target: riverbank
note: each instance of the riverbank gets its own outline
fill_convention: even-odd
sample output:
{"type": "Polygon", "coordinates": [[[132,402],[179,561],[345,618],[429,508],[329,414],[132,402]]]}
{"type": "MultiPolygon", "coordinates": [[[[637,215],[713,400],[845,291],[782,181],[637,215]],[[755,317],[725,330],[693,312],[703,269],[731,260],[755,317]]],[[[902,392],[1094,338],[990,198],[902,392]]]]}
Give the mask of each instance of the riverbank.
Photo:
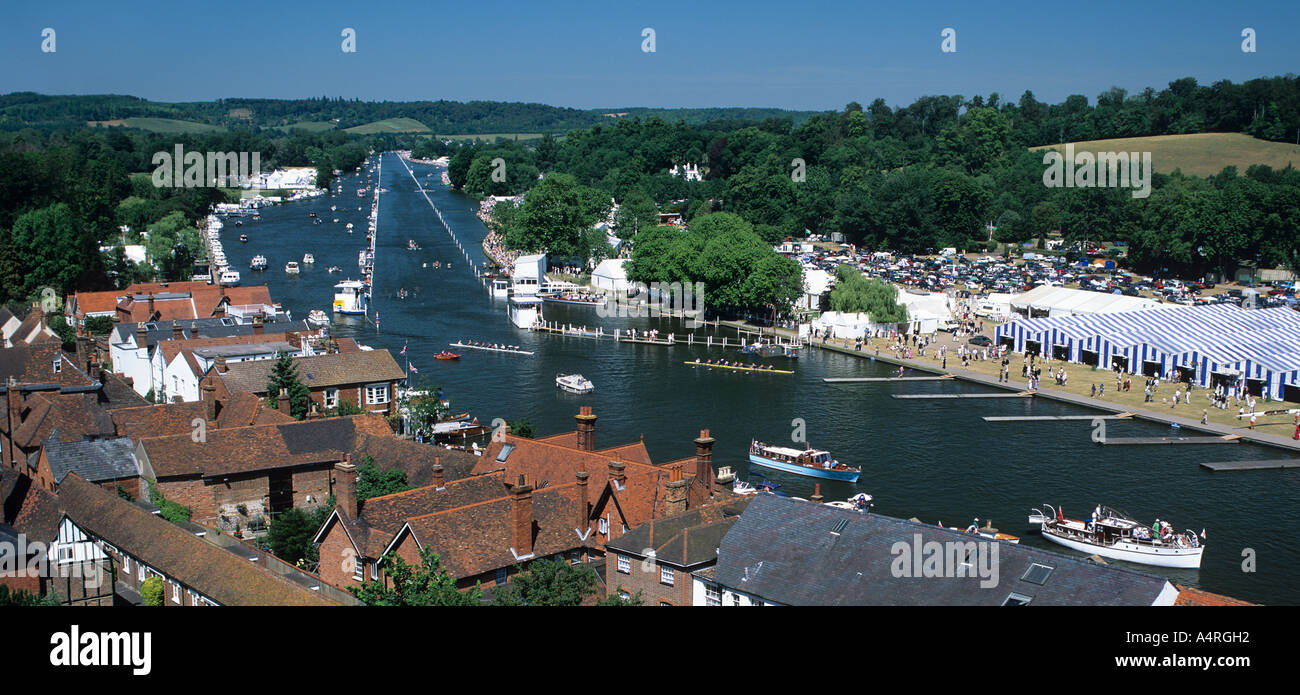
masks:
{"type": "MultiPolygon", "coordinates": [[[[1135,418],[1169,425],[1177,424],[1180,429],[1220,436],[1233,436],[1249,442],[1300,454],[1300,440],[1291,439],[1295,426],[1290,415],[1259,416],[1253,430],[1237,421],[1237,410],[1221,410],[1210,407],[1206,389],[1194,389],[1190,404],[1181,402],[1175,407],[1171,407],[1174,385],[1164,384],[1152,396],[1159,401],[1158,409],[1150,408],[1156,403],[1144,403],[1144,378],[1127,375],[1135,381],[1131,391],[1114,393],[1114,373],[1071,363],[1052,362],[1044,364],[1044,375],[1058,367],[1064,367],[1069,377],[1065,386],[1056,385],[1053,379],[1050,388],[1039,387],[1035,396],[1069,403],[1113,414],[1133,413],[1135,418]],[[1104,396],[1091,396],[1092,386],[1106,384],[1104,396]],[[1208,411],[1208,423],[1201,424],[1200,419],[1203,411],[1208,411]]],[[[813,348],[833,351],[935,374],[949,375],[962,380],[1008,391],[1021,392],[1028,390],[1025,379],[1020,377],[1021,361],[1018,356],[1010,362],[1013,377],[1010,382],[999,382],[1000,360],[972,360],[969,367],[956,366],[945,369],[936,354],[938,346],[949,345],[949,364],[962,365],[954,349],[966,343],[964,338],[954,342],[950,334],[940,332],[938,340],[930,345],[924,358],[905,358],[894,355],[889,339],[868,339],[859,352],[849,340],[812,341],[813,348]]],[[[786,329],[760,328],[745,323],[722,321],[724,325],[743,331],[793,339],[797,333],[786,329]]],[[[1287,407],[1276,401],[1266,404],[1261,401],[1256,404],[1257,411],[1287,407]]]]}

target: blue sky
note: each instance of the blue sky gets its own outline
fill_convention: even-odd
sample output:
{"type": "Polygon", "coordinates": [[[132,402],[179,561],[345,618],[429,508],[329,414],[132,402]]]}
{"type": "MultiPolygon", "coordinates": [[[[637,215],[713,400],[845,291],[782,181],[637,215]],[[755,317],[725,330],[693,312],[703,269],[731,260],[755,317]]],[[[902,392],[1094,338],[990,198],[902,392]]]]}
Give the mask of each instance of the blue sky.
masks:
{"type": "Polygon", "coordinates": [[[733,1],[696,2],[617,0],[594,2],[519,1],[297,2],[30,2],[7,9],[0,30],[0,93],[31,91],[53,94],[117,93],[168,101],[242,97],[293,98],[327,95],[367,100],[474,99],[536,102],[581,108],[759,106],[822,110],[881,97],[896,106],[926,94],[1000,95],[1015,100],[1027,89],[1053,104],[1076,92],[1091,99],[1114,84],[1134,92],[1190,75],[1202,83],[1286,74],[1300,67],[1300,4],[1294,0],[1250,2],[1009,2],[733,1]],[[942,53],[940,32],[947,26],[957,31],[957,53],[942,53]],[[343,27],[357,30],[357,52],[346,54],[341,49],[343,27]],[[1257,53],[1241,52],[1243,27],[1257,30],[1257,53]],[[41,53],[41,30],[56,29],[56,53],[41,53]],[[644,27],[656,30],[656,52],[641,51],[644,27]]]}

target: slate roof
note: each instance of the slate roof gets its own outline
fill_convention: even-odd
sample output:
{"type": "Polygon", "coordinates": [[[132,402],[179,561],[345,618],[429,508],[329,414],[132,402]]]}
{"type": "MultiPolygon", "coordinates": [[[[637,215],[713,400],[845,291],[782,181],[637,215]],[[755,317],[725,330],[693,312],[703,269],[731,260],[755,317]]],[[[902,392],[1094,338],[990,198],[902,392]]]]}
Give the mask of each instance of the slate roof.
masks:
{"type": "Polygon", "coordinates": [[[644,558],[646,548],[653,548],[659,561],[681,568],[692,568],[697,565],[714,563],[717,559],[717,550],[722,539],[736,522],[741,513],[752,499],[752,496],[737,496],[723,502],[702,506],[683,514],[650,521],[635,528],[617,539],[606,543],[606,549],[644,558]]]}
{"type": "Polygon", "coordinates": [[[208,429],[205,442],[193,442],[190,433],[141,439],[150,466],[155,476],[161,478],[196,475],[205,477],[243,473],[338,461],[354,450],[359,435],[391,436],[392,432],[382,416],[375,415],[357,415],[272,425],[265,425],[228,429],[208,429]]]}
{"type": "Polygon", "coordinates": [[[718,583],[775,603],[790,605],[1002,605],[1012,592],[1031,597],[1031,605],[1152,605],[1163,593],[1176,590],[1163,578],[1034,548],[1027,545],[996,542],[998,584],[981,589],[981,577],[931,577],[895,576],[896,542],[911,548],[918,533],[922,543],[971,542],[971,536],[957,531],[875,514],[861,514],[812,502],[758,494],[723,539],[714,577],[718,583]],[[1022,579],[1034,562],[1053,568],[1045,583],[1040,585],[1022,579]],[[836,535],[837,522],[846,522],[836,535]]]}
{"type": "MultiPolygon", "coordinates": [[[[217,318],[201,318],[196,320],[180,321],[183,337],[187,339],[221,337],[239,335],[254,335],[254,323],[235,323],[235,318],[217,318]]],[[[120,345],[129,342],[134,343],[137,326],[141,324],[154,327],[146,331],[145,343],[150,349],[159,343],[172,340],[174,333],[170,320],[157,322],[127,322],[116,324],[110,336],[110,343],[120,345]]],[[[303,320],[292,321],[282,313],[275,316],[266,316],[263,328],[264,333],[282,333],[292,331],[313,331],[303,320]]]]}
{"type": "Polygon", "coordinates": [[[56,484],[61,483],[69,473],[75,473],[92,483],[133,477],[139,474],[132,441],[128,436],[122,438],[72,442],[61,442],[51,438],[44,443],[43,452],[50,466],[56,484]]]}
{"type": "MultiPolygon", "coordinates": [[[[302,357],[293,359],[300,381],[311,390],[344,385],[398,381],[405,378],[406,374],[386,349],[351,353],[337,353],[302,357]]],[[[265,394],[268,381],[276,360],[259,360],[229,364],[226,372],[216,374],[229,392],[243,390],[256,394],[265,394]]]]}
{"type": "Polygon", "coordinates": [[[99,487],[85,481],[75,474],[69,476],[59,488],[58,502],[64,514],[80,527],[163,573],[181,582],[223,605],[289,605],[318,606],[331,604],[309,589],[277,576],[223,548],[210,544],[191,533],[99,487]]]}

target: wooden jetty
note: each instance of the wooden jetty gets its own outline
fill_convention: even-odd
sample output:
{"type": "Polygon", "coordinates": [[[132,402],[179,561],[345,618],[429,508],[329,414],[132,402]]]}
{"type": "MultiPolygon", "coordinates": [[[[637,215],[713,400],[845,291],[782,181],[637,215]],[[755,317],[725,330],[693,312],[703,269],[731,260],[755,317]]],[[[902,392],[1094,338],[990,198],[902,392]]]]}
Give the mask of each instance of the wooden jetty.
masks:
{"type": "Polygon", "coordinates": [[[481,346],[456,342],[449,345],[455,347],[502,353],[527,355],[530,356],[535,353],[528,351],[501,348],[497,348],[486,346],[481,346]]]}
{"type": "Polygon", "coordinates": [[[1182,444],[1193,445],[1238,444],[1240,437],[1233,438],[1227,437],[1212,436],[1144,437],[1118,438],[1108,437],[1098,443],[1105,445],[1159,445],[1163,444],[1174,445],[1182,444]]]}
{"type": "Polygon", "coordinates": [[[1024,398],[1034,396],[1029,392],[1019,392],[1017,393],[983,393],[961,394],[893,394],[893,398],[900,399],[965,399],[1002,398],[1024,398]]]}
{"type": "Polygon", "coordinates": [[[622,337],[617,339],[617,342],[622,343],[670,346],[682,341],[671,341],[667,339],[652,339],[630,338],[622,337]]]}
{"type": "Polygon", "coordinates": [[[986,416],[981,419],[987,422],[1010,422],[1033,421],[1070,421],[1113,420],[1128,419],[1134,416],[1133,412],[1108,415],[1071,415],[1049,416],[986,416]]]}
{"type": "Polygon", "coordinates": [[[823,378],[823,382],[828,383],[849,383],[882,382],[917,381],[944,381],[956,378],[951,375],[942,375],[940,376],[923,376],[901,377],[858,377],[836,378],[823,378]]]}
{"type": "Polygon", "coordinates": [[[789,370],[771,369],[765,369],[752,367],[734,366],[695,361],[684,361],[683,364],[693,366],[754,372],[784,374],[793,374],[794,372],[789,370]]]}
{"type": "Polygon", "coordinates": [[[1222,472],[1300,468],[1300,458],[1291,458],[1293,459],[1241,461],[1211,462],[1201,463],[1201,467],[1214,472],[1222,472]]]}

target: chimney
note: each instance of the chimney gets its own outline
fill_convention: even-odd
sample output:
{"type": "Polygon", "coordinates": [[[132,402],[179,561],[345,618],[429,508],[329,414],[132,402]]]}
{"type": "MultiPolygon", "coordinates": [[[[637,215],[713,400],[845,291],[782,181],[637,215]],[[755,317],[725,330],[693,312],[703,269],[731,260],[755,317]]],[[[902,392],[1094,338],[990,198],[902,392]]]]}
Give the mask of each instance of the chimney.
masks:
{"type": "Polygon", "coordinates": [[[17,448],[14,435],[16,430],[21,424],[21,417],[22,399],[17,380],[14,376],[9,376],[7,383],[7,406],[6,410],[7,420],[6,426],[7,430],[8,451],[4,452],[5,463],[12,467],[16,467],[17,460],[16,456],[17,448]]]}
{"type": "Polygon", "coordinates": [[[440,490],[445,489],[444,469],[440,462],[440,457],[435,456],[435,463],[432,470],[433,472],[433,483],[436,489],[440,490]]]}
{"type": "Polygon", "coordinates": [[[577,422],[577,445],[579,450],[586,451],[592,451],[596,450],[594,436],[595,423],[597,416],[593,415],[591,406],[581,406],[579,414],[574,417],[577,422]]]}
{"type": "Polygon", "coordinates": [[[253,335],[264,335],[264,326],[261,314],[255,316],[253,322],[253,335]]]}
{"type": "Polygon", "coordinates": [[[211,383],[210,379],[206,379],[201,383],[200,390],[200,400],[206,404],[206,412],[205,416],[208,421],[217,421],[217,401],[215,395],[215,386],[211,383]]]}
{"type": "Polygon", "coordinates": [[[282,387],[280,390],[277,401],[277,409],[284,414],[290,414],[290,398],[287,388],[282,387]]]}
{"type": "Polygon", "coordinates": [[[680,469],[673,469],[670,474],[670,480],[666,485],[665,516],[676,516],[687,512],[687,488],[689,481],[684,478],[680,469]]]}
{"type": "Polygon", "coordinates": [[[172,325],[172,336],[173,340],[180,340],[184,339],[184,334],[183,329],[181,325],[178,321],[173,320],[172,325]]]}
{"type": "Polygon", "coordinates": [[[815,483],[815,491],[810,500],[818,504],[822,504],[825,498],[821,495],[820,488],[820,483],[815,483]]]}
{"type": "Polygon", "coordinates": [[[149,314],[147,318],[152,321],[155,311],[155,301],[154,296],[151,291],[148,295],[148,310],[149,314]]]}
{"type": "Polygon", "coordinates": [[[589,516],[590,512],[589,508],[588,483],[589,474],[585,471],[578,471],[576,475],[578,497],[576,511],[576,529],[581,534],[585,534],[588,530],[590,526],[589,516]]]}
{"type": "Polygon", "coordinates": [[[712,449],[715,439],[710,436],[708,428],[700,431],[700,436],[694,440],[696,448],[695,476],[706,485],[710,496],[714,494],[715,473],[712,466],[712,449]]]}
{"type": "Polygon", "coordinates": [[[617,490],[622,490],[626,487],[625,480],[625,472],[626,464],[620,461],[610,461],[608,465],[609,469],[609,477],[617,490]]]}
{"type": "Polygon", "coordinates": [[[199,328],[196,321],[192,321],[190,328],[190,334],[191,338],[199,338],[199,328]]]}
{"type": "Polygon", "coordinates": [[[224,373],[228,371],[228,367],[226,357],[223,355],[217,355],[214,360],[214,364],[217,372],[224,373]]]}
{"type": "Polygon", "coordinates": [[[357,482],[356,467],[350,463],[350,454],[345,454],[343,462],[336,463],[334,467],[335,471],[333,493],[336,499],[336,503],[339,508],[346,512],[350,519],[356,520],[358,512],[358,505],[356,488],[357,482]]]}
{"type": "Polygon", "coordinates": [[[525,483],[522,473],[519,477],[519,484],[511,489],[510,507],[511,511],[512,544],[511,549],[517,560],[533,556],[533,532],[532,504],[531,500],[533,488],[525,483]]]}
{"type": "Polygon", "coordinates": [[[90,372],[90,344],[91,340],[88,336],[80,334],[76,336],[76,352],[77,366],[86,372],[90,372]]]}
{"type": "Polygon", "coordinates": [[[136,348],[147,348],[147,330],[144,323],[138,323],[136,329],[136,348]]]}

